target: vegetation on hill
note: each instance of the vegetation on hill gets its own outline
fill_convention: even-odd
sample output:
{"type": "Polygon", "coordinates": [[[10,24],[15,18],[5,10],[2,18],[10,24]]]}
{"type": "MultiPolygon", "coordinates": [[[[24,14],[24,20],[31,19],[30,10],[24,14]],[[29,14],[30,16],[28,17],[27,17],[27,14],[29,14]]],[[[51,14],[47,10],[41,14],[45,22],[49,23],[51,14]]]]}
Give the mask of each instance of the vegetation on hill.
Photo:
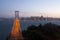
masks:
{"type": "Polygon", "coordinates": [[[60,26],[55,24],[49,23],[48,23],[44,25],[39,24],[41,25],[38,26],[32,25],[27,28],[27,30],[25,30],[21,33],[23,33],[24,40],[60,40],[60,26]]]}

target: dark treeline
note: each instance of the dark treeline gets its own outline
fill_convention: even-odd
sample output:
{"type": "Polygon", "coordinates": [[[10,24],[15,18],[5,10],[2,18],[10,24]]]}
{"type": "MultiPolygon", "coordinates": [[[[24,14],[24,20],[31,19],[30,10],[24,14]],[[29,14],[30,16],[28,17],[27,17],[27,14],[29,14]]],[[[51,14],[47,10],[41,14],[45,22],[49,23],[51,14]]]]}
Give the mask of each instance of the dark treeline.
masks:
{"type": "Polygon", "coordinates": [[[42,26],[41,24],[38,26],[32,25],[27,28],[27,30],[25,30],[21,33],[23,33],[24,40],[60,40],[60,26],[55,24],[49,23],[46,24],[42,26]]]}

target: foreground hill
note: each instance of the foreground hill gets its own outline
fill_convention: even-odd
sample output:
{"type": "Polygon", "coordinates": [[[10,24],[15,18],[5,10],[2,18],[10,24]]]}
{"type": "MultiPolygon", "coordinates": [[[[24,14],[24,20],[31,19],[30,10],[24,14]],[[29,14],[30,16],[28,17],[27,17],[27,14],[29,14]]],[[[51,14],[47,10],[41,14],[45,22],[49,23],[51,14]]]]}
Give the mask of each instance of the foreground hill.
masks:
{"type": "Polygon", "coordinates": [[[32,25],[27,28],[27,30],[25,30],[21,33],[23,33],[24,40],[60,40],[60,26],[55,24],[49,23],[46,24],[42,26],[41,24],[38,26],[32,25]]]}

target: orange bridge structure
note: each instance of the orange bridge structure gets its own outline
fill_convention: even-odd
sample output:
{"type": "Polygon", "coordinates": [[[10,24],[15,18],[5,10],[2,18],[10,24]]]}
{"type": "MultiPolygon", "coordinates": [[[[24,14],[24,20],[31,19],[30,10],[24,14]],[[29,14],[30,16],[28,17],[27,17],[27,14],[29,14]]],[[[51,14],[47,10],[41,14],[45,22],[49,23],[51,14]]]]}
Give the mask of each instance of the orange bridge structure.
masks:
{"type": "MultiPolygon", "coordinates": [[[[15,15],[18,17],[15,17],[14,23],[12,29],[12,31],[11,32],[8,40],[23,40],[21,28],[20,23],[18,16],[19,15],[15,15]]],[[[16,11],[15,13],[18,14],[20,12],[16,11]]]]}

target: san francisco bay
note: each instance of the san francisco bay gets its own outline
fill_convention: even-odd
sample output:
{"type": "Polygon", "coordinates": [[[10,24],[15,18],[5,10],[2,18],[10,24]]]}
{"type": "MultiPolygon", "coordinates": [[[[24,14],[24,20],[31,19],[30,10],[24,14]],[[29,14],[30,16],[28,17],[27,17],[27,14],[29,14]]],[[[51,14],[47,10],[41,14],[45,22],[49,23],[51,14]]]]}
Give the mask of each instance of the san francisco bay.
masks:
{"type": "MultiPolygon", "coordinates": [[[[14,21],[10,20],[11,21],[0,21],[0,40],[5,40],[6,37],[10,34],[14,21]]],[[[41,24],[43,25],[50,22],[56,24],[56,25],[60,25],[60,21],[43,21],[45,20],[41,21],[30,21],[32,20],[24,21],[20,20],[21,27],[22,29],[20,30],[26,30],[28,26],[33,25],[39,26],[37,25],[41,24]]]]}

